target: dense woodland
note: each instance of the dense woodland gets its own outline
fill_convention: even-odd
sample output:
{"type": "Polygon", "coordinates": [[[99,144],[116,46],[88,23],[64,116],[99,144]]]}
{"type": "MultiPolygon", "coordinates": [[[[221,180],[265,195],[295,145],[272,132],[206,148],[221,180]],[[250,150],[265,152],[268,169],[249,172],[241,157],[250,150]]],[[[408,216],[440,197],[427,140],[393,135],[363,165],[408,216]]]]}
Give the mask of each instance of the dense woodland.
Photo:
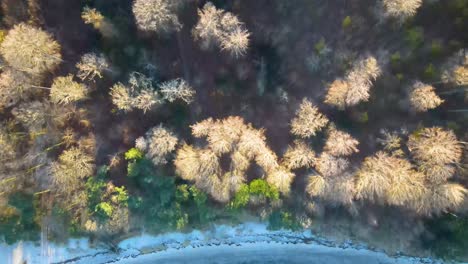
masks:
{"type": "Polygon", "coordinates": [[[143,231],[155,233],[196,228],[206,228],[215,223],[237,223],[256,217],[269,222],[271,229],[310,229],[322,235],[366,242],[389,251],[454,259],[468,259],[468,30],[468,0],[276,0],[211,0],[1,0],[0,66],[0,240],[5,243],[46,238],[59,243],[77,235],[111,244],[124,237],[143,231]]]}

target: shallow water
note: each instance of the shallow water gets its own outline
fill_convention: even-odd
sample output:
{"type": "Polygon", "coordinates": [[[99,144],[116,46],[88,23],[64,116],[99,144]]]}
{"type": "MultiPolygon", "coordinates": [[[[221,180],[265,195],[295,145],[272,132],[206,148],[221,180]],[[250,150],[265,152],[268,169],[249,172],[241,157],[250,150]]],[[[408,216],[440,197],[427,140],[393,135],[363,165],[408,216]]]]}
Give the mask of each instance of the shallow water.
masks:
{"type": "Polygon", "coordinates": [[[173,250],[140,256],[133,259],[128,259],[116,262],[120,264],[167,263],[186,263],[227,264],[250,264],[267,263],[274,264],[278,263],[317,264],[363,264],[420,263],[409,259],[398,259],[392,258],[382,253],[373,252],[365,250],[346,249],[319,247],[311,245],[283,244],[277,244],[260,243],[238,246],[205,247],[197,248],[187,248],[179,250],[173,250]]]}

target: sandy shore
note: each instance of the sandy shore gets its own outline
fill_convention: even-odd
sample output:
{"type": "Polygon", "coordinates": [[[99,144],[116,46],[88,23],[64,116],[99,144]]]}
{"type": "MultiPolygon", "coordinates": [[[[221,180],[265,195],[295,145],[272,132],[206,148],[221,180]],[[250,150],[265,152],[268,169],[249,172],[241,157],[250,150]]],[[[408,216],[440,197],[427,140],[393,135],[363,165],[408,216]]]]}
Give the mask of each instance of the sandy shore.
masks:
{"type": "Polygon", "coordinates": [[[59,245],[52,243],[38,243],[24,242],[13,245],[0,245],[0,259],[7,261],[1,263],[21,263],[26,260],[28,264],[59,263],[81,263],[85,264],[104,263],[119,263],[128,264],[151,263],[304,263],[312,264],[317,263],[359,263],[441,263],[435,260],[400,256],[391,257],[383,253],[372,250],[363,245],[352,243],[336,244],[331,241],[315,236],[309,231],[301,232],[284,231],[268,231],[265,224],[252,222],[234,226],[218,225],[207,231],[201,231],[195,230],[189,233],[180,233],[176,232],[157,235],[144,234],[121,241],[118,245],[119,252],[111,252],[105,247],[91,248],[86,239],[72,239],[65,245],[59,245]]]}

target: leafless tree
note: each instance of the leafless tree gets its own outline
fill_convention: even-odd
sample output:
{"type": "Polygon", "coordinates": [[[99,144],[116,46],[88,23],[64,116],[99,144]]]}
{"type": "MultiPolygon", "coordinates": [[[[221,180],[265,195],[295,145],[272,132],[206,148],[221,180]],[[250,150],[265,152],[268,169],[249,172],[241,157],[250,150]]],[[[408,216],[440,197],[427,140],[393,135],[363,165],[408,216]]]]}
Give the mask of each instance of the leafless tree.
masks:
{"type": "Polygon", "coordinates": [[[389,17],[397,18],[399,22],[402,23],[407,19],[415,15],[422,4],[422,0],[382,0],[383,12],[384,16],[389,17]]]}
{"type": "Polygon", "coordinates": [[[215,44],[221,47],[222,50],[226,50],[234,56],[239,57],[245,55],[249,45],[249,38],[250,34],[241,21],[236,16],[229,12],[225,12],[216,8],[211,2],[207,2],[201,10],[198,10],[199,20],[193,31],[194,39],[201,41],[201,46],[206,49],[215,44]]]}
{"type": "Polygon", "coordinates": [[[24,24],[18,24],[10,30],[5,38],[0,47],[0,53],[8,64],[15,69],[28,72],[39,75],[55,69],[61,62],[60,45],[47,33],[37,28],[24,24]]]}
{"type": "Polygon", "coordinates": [[[135,0],[133,4],[133,11],[137,24],[140,29],[145,31],[164,32],[168,32],[173,30],[178,31],[182,26],[179,21],[177,17],[174,13],[176,5],[175,6],[174,1],[166,0],[135,0]]]}
{"type": "Polygon", "coordinates": [[[50,98],[53,103],[62,104],[69,104],[86,98],[88,94],[88,88],[83,84],[73,81],[73,76],[71,75],[62,77],[58,77],[54,79],[52,86],[50,90],[50,98]]]}
{"type": "Polygon", "coordinates": [[[410,101],[412,106],[416,111],[420,112],[424,112],[437,107],[444,102],[435,92],[434,86],[426,85],[420,82],[416,82],[413,86],[413,89],[410,95],[410,101]]]}
{"type": "Polygon", "coordinates": [[[292,120],[291,125],[291,133],[297,136],[304,138],[308,138],[316,135],[316,133],[327,125],[329,121],[327,117],[320,113],[317,107],[312,104],[308,99],[304,98],[299,108],[296,113],[296,117],[292,120]]]}
{"type": "Polygon", "coordinates": [[[180,79],[177,79],[162,83],[159,87],[159,91],[162,93],[164,99],[170,102],[172,102],[178,99],[183,101],[188,104],[192,102],[196,93],[194,89],[184,80],[180,79]]]}
{"type": "Polygon", "coordinates": [[[167,164],[167,155],[174,151],[178,142],[177,138],[172,132],[160,125],[151,129],[146,133],[146,137],[141,139],[145,142],[140,142],[136,145],[140,147],[140,150],[144,151],[147,157],[152,160],[155,165],[167,164]],[[141,147],[144,146],[144,148],[141,147]]]}
{"type": "Polygon", "coordinates": [[[87,53],[81,57],[81,61],[77,63],[76,67],[78,70],[77,77],[83,81],[87,80],[94,81],[96,77],[102,78],[104,71],[109,70],[110,65],[108,63],[105,57],[101,54],[91,53],[87,53]]]}

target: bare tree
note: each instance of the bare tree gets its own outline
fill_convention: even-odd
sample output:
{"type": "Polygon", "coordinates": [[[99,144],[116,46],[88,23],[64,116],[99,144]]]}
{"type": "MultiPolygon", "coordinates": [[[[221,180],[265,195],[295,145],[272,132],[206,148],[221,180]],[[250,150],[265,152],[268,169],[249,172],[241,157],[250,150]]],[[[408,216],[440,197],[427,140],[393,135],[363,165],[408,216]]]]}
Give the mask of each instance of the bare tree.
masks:
{"type": "Polygon", "coordinates": [[[304,98],[299,108],[296,113],[296,117],[292,120],[291,125],[291,133],[297,136],[304,138],[308,138],[316,135],[316,133],[327,125],[329,121],[328,118],[319,112],[318,108],[313,105],[308,99],[304,98]]]}
{"type": "Polygon", "coordinates": [[[442,74],[442,80],[447,83],[452,83],[456,85],[463,86],[468,85],[468,53],[464,50],[460,50],[446,62],[444,66],[443,65],[444,70],[442,74]]]}
{"type": "Polygon", "coordinates": [[[460,208],[465,200],[468,193],[468,190],[460,184],[450,183],[435,185],[434,187],[430,188],[426,191],[423,199],[414,204],[419,213],[426,215],[439,215],[442,213],[456,210],[460,208]]]}
{"type": "Polygon", "coordinates": [[[370,96],[369,92],[373,82],[381,73],[380,67],[376,59],[371,56],[369,56],[356,62],[353,67],[344,80],[338,80],[334,82],[328,87],[328,91],[325,99],[325,103],[338,107],[339,109],[343,109],[346,107],[355,105],[362,101],[368,101],[370,96]]]}
{"type": "Polygon", "coordinates": [[[36,131],[41,131],[45,125],[47,120],[46,118],[48,107],[46,103],[38,101],[32,101],[30,102],[26,102],[21,104],[17,107],[12,110],[12,114],[14,115],[16,120],[20,121],[30,132],[36,131]]]}
{"type": "Polygon", "coordinates": [[[167,155],[174,151],[178,142],[177,138],[172,132],[165,128],[161,125],[153,128],[148,131],[145,138],[137,139],[145,142],[140,142],[135,145],[140,146],[140,150],[146,152],[146,157],[152,160],[155,165],[167,164],[167,155]],[[144,146],[144,148],[141,147],[144,146]]]}
{"type": "Polygon", "coordinates": [[[110,93],[112,100],[113,104],[120,110],[126,111],[130,111],[133,107],[134,97],[133,99],[131,94],[129,90],[126,86],[119,82],[120,83],[117,83],[111,88],[110,93]]]}
{"type": "Polygon", "coordinates": [[[184,80],[180,79],[177,79],[162,83],[159,87],[159,90],[162,94],[164,99],[170,102],[172,102],[178,99],[183,101],[188,104],[192,102],[196,93],[194,89],[184,80]]]}
{"type": "Polygon", "coordinates": [[[425,128],[410,135],[408,142],[408,147],[415,159],[420,162],[428,162],[434,164],[447,164],[459,162],[461,159],[463,148],[453,132],[449,130],[445,130],[440,127],[432,127],[430,128],[425,128]]]}
{"type": "Polygon", "coordinates": [[[148,111],[153,108],[161,102],[158,92],[154,89],[153,84],[153,80],[140,73],[136,72],[132,72],[129,78],[128,85],[124,85],[120,83],[115,84],[111,89],[110,93],[113,102],[119,110],[129,111],[135,108],[143,110],[144,112],[148,111]]]}
{"type": "Polygon", "coordinates": [[[226,50],[234,56],[239,57],[245,55],[249,45],[249,38],[250,34],[241,21],[236,16],[229,12],[225,12],[222,10],[218,10],[211,2],[207,2],[201,10],[198,10],[199,20],[193,31],[194,39],[201,41],[201,46],[206,49],[215,44],[221,47],[222,50],[226,50]]]}
{"type": "Polygon", "coordinates": [[[133,10],[138,28],[145,31],[164,32],[174,31],[172,30],[178,31],[182,26],[179,21],[177,17],[174,13],[176,5],[174,1],[164,0],[135,0],[133,4],[133,10]]]}
{"type": "Polygon", "coordinates": [[[416,111],[420,112],[424,112],[437,107],[444,102],[435,92],[434,86],[426,85],[420,82],[416,82],[413,86],[413,89],[410,95],[410,101],[412,106],[416,111]]]}
{"type": "Polygon", "coordinates": [[[30,75],[20,71],[8,68],[0,74],[0,108],[13,106],[19,101],[24,98],[31,94],[30,86],[36,82],[30,75]]]}
{"type": "Polygon", "coordinates": [[[48,71],[54,70],[61,62],[60,45],[47,33],[34,27],[24,24],[20,24],[12,28],[8,33],[0,47],[0,52],[3,57],[10,66],[16,69],[29,72],[35,74],[42,74],[48,71]]]}
{"type": "Polygon", "coordinates": [[[77,63],[76,67],[78,70],[77,77],[83,81],[87,80],[94,81],[96,77],[101,78],[103,77],[103,72],[109,69],[109,65],[104,55],[100,54],[91,53],[87,53],[81,57],[81,61],[77,63]]]}
{"type": "Polygon", "coordinates": [[[209,193],[212,197],[221,202],[228,202],[232,196],[247,179],[246,173],[252,162],[257,163],[266,175],[266,180],[280,190],[283,194],[287,194],[294,176],[288,169],[279,165],[277,155],[267,146],[264,131],[253,128],[250,124],[246,124],[241,117],[229,117],[221,120],[206,119],[192,126],[192,133],[195,137],[206,138],[207,144],[201,148],[185,145],[178,149],[174,163],[178,174],[181,178],[195,182],[196,186],[209,193]],[[220,166],[225,157],[229,157],[231,161],[225,166],[220,166]]]}
{"type": "Polygon", "coordinates": [[[58,77],[54,79],[52,86],[50,90],[50,98],[53,103],[62,104],[67,104],[81,100],[86,98],[88,94],[88,88],[83,84],[73,81],[73,75],[69,75],[64,77],[58,77]]]}
{"type": "Polygon", "coordinates": [[[419,166],[419,169],[424,172],[428,180],[432,183],[441,183],[452,177],[455,171],[454,165],[460,162],[462,156],[463,148],[453,132],[449,130],[445,130],[439,127],[434,127],[430,128],[425,128],[410,135],[407,146],[419,166]]]}
{"type": "Polygon", "coordinates": [[[325,145],[324,150],[334,156],[348,156],[359,151],[356,146],[360,143],[349,134],[335,129],[331,129],[328,134],[328,136],[325,145]]]}
{"type": "Polygon", "coordinates": [[[316,160],[315,153],[305,142],[301,141],[295,141],[293,145],[289,146],[285,154],[284,153],[282,164],[289,169],[310,168],[314,165],[316,160]]]}
{"type": "Polygon", "coordinates": [[[410,207],[413,203],[424,195],[426,187],[424,184],[424,175],[414,170],[410,162],[404,159],[392,156],[383,152],[379,152],[373,156],[366,158],[356,176],[356,188],[357,198],[393,205],[404,206],[410,207]]]}
{"type": "Polygon", "coordinates": [[[343,80],[338,79],[331,83],[328,87],[328,89],[326,97],[324,102],[327,104],[336,106],[338,108],[343,110],[346,106],[346,98],[349,87],[348,82],[343,80]]]}
{"type": "Polygon", "coordinates": [[[83,10],[81,16],[83,20],[86,24],[91,24],[95,29],[100,31],[103,36],[108,37],[113,37],[117,35],[118,34],[117,30],[113,24],[98,11],[98,10],[94,8],[90,8],[86,6],[83,10]]]}
{"type": "Polygon", "coordinates": [[[415,15],[417,11],[422,4],[422,0],[382,0],[383,8],[383,12],[384,16],[389,17],[397,18],[399,22],[402,23],[407,19],[415,15]]]}
{"type": "Polygon", "coordinates": [[[347,159],[333,156],[326,152],[324,152],[316,159],[315,166],[315,167],[320,174],[326,177],[330,177],[339,176],[344,173],[349,166],[349,162],[347,159]]]}
{"type": "Polygon", "coordinates": [[[195,26],[193,30],[193,34],[196,40],[201,41],[202,48],[206,49],[210,47],[217,42],[222,34],[221,29],[219,25],[224,12],[225,11],[217,9],[211,2],[207,2],[202,9],[199,9],[198,12],[199,21],[195,26]]]}

